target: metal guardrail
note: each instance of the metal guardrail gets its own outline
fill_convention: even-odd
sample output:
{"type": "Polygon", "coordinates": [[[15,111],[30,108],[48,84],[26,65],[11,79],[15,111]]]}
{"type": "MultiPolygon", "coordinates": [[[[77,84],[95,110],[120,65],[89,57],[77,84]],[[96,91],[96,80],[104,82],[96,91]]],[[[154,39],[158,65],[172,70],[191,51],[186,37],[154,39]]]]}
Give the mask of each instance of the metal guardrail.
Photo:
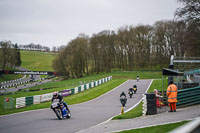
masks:
{"type": "Polygon", "coordinates": [[[177,97],[178,101],[177,105],[178,107],[183,106],[187,106],[191,105],[198,104],[200,103],[200,86],[197,87],[184,89],[178,90],[178,95],[177,97]]]}

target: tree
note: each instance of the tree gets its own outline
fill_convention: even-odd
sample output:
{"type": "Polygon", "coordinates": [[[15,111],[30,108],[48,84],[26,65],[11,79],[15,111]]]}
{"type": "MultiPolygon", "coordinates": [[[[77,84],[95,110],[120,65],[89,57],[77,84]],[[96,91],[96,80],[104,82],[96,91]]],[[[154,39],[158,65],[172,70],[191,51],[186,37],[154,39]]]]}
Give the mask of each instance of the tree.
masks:
{"type": "Polygon", "coordinates": [[[198,0],[177,0],[184,5],[183,6],[183,7],[177,9],[175,14],[178,18],[178,19],[182,20],[187,23],[195,23],[200,24],[200,1],[198,0]]]}
{"type": "Polygon", "coordinates": [[[187,40],[184,42],[190,47],[188,47],[189,49],[188,50],[189,56],[200,56],[200,22],[200,1],[198,0],[179,0],[183,5],[183,7],[177,9],[175,14],[177,19],[182,21],[187,24],[186,25],[187,30],[186,35],[187,40]]]}
{"type": "Polygon", "coordinates": [[[15,44],[14,48],[16,55],[16,61],[15,65],[17,66],[21,66],[21,56],[20,51],[17,44],[15,44]]]}
{"type": "Polygon", "coordinates": [[[17,63],[17,53],[16,49],[13,48],[13,43],[12,45],[11,41],[1,41],[0,44],[0,69],[2,69],[2,70],[7,68],[10,67],[14,67],[17,63]]]}
{"type": "Polygon", "coordinates": [[[54,46],[52,49],[53,52],[56,52],[57,50],[58,49],[54,46]]]}

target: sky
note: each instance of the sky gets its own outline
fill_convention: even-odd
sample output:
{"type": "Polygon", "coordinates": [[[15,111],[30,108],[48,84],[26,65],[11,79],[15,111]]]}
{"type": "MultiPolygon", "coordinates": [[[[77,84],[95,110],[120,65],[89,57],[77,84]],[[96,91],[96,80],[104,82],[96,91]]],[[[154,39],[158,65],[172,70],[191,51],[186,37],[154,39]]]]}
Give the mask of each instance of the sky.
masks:
{"type": "Polygon", "coordinates": [[[145,24],[153,25],[156,21],[163,20],[173,20],[175,11],[179,6],[180,8],[180,3],[177,3],[177,0],[0,0],[0,41],[6,41],[10,40],[12,43],[16,43],[26,45],[31,43],[38,44],[52,48],[53,46],[58,47],[62,45],[66,45],[72,40],[76,38],[79,34],[84,33],[91,37],[93,33],[98,33],[104,30],[112,30],[116,31],[121,27],[128,25],[129,26],[131,25],[136,26],[142,24],[147,25],[145,24]]]}

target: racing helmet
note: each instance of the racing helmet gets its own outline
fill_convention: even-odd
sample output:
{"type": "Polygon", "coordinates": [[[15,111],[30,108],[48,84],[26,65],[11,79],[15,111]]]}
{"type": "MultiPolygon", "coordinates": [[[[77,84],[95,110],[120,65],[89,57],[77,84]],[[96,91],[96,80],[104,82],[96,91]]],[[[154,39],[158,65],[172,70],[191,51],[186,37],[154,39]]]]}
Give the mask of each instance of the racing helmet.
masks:
{"type": "Polygon", "coordinates": [[[58,96],[58,92],[54,91],[56,92],[53,92],[53,97],[57,97],[58,96]]]}

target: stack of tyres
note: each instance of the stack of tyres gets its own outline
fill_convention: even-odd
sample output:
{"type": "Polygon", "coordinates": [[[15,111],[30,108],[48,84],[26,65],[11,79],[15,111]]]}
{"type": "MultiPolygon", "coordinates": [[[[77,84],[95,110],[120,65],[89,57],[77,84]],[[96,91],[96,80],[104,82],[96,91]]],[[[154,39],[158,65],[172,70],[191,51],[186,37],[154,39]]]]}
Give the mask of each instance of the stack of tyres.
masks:
{"type": "Polygon", "coordinates": [[[152,115],[157,114],[156,99],[155,94],[153,93],[146,93],[145,96],[146,94],[147,106],[147,110],[146,115],[152,115]]]}

